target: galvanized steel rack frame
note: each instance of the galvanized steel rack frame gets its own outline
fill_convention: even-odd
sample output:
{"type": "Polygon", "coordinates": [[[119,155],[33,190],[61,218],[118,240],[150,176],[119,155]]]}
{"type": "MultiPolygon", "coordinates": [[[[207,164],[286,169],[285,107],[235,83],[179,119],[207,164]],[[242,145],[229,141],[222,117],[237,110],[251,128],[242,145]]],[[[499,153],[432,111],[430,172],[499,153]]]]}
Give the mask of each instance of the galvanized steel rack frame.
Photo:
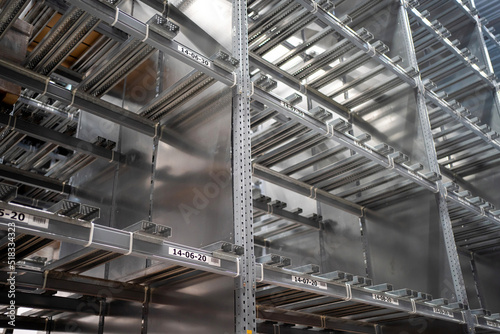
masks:
{"type": "MultiPolygon", "coordinates": [[[[0,204],[0,209],[18,212],[47,220],[43,227],[19,223],[17,228],[22,234],[68,242],[107,252],[108,257],[128,255],[163,261],[188,269],[182,274],[189,278],[195,271],[235,277],[235,333],[274,332],[281,324],[256,323],[257,318],[326,329],[355,330],[368,333],[379,333],[380,325],[371,326],[361,322],[336,322],[334,318],[291,312],[287,316],[258,303],[257,288],[281,292],[310,293],[312,298],[335,298],[337,302],[371,305],[403,315],[417,315],[466,325],[468,333],[474,333],[477,327],[500,333],[499,322],[488,314],[469,309],[452,222],[457,205],[466,214],[486,221],[495,228],[500,224],[500,213],[485,201],[459,191],[457,184],[443,184],[441,174],[454,176],[455,180],[462,181],[459,174],[439,164],[429,116],[428,103],[433,103],[446,115],[457,122],[457,131],[469,131],[485,148],[500,151],[499,135],[476,120],[465,117],[466,113],[459,103],[447,101],[432,89],[432,83],[420,75],[409,19],[413,17],[426,29],[431,37],[440,40],[456,59],[493,91],[494,99],[498,103],[498,84],[493,76],[491,64],[481,69],[451,43],[436,24],[432,24],[420,13],[416,2],[401,0],[399,9],[404,29],[405,50],[411,69],[404,69],[339,19],[313,1],[301,0],[295,1],[325,26],[340,35],[392,73],[401,85],[406,84],[415,90],[417,97],[417,109],[429,166],[429,173],[420,173],[421,167],[407,164],[404,154],[373,147],[348,132],[348,123],[363,126],[361,120],[341,105],[249,51],[247,2],[243,0],[233,0],[233,56],[240,62],[233,72],[218,66],[207,66],[178,51],[182,45],[162,35],[126,13],[96,0],[69,0],[71,4],[129,35],[173,57],[233,89],[232,138],[233,211],[235,240],[229,252],[210,251],[162,241],[160,245],[154,241],[138,237],[135,231],[124,231],[13,204],[5,199],[0,204]],[[343,273],[321,275],[314,270],[288,270],[255,261],[253,208],[264,209],[252,196],[252,175],[362,218],[368,210],[365,206],[332,194],[307,182],[302,182],[260,164],[258,159],[252,163],[252,146],[250,101],[257,101],[286,117],[324,140],[336,142],[367,160],[374,166],[390,169],[410,187],[435,193],[447,255],[458,305],[447,306],[444,302],[426,297],[407,289],[393,291],[390,285],[353,284],[343,273]],[[347,119],[337,123],[320,120],[310,111],[294,106],[286,100],[251,82],[250,65],[257,67],[277,80],[347,119]],[[218,266],[172,255],[169,250],[176,247],[219,260],[218,266]],[[292,276],[315,283],[292,282],[292,276]]],[[[49,81],[49,77],[0,59],[0,77],[74,107],[107,119],[151,137],[165,138],[159,123],[139,116],[80,91],[71,91],[49,81]]],[[[1,116],[0,123],[7,126],[17,123],[16,130],[110,162],[119,164],[124,158],[119,154],[42,127],[37,128],[12,117],[1,116]]],[[[33,273],[28,270],[18,283],[29,287],[71,290],[72,276],[59,277],[47,267],[33,273]]],[[[2,167],[0,172],[3,177],[59,192],[70,193],[71,187],[62,182],[27,175],[2,167]]],[[[148,290],[141,291],[141,286],[130,284],[119,298],[147,303],[148,290]]],[[[449,0],[478,29],[482,27],[476,11],[459,1],[449,0]]],[[[273,213],[270,204],[265,204],[271,214],[296,220],[308,228],[317,224],[313,221],[309,226],[304,218],[279,208],[273,213]]],[[[90,285],[104,286],[111,282],[82,282],[92,296],[90,285]]],[[[0,225],[4,230],[12,220],[0,217],[0,225]]],[[[281,332],[299,333],[306,330],[285,328],[281,332]]],[[[57,303],[56,298],[47,297],[47,303],[57,303]]],[[[485,242],[479,235],[477,242],[485,242]]]]}

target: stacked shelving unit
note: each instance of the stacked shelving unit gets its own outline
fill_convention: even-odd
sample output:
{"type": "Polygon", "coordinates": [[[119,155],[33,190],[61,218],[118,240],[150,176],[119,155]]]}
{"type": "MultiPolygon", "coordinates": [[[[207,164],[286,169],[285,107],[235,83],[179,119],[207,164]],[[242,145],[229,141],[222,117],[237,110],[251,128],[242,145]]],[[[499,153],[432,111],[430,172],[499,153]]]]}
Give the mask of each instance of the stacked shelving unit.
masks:
{"type": "MultiPolygon", "coordinates": [[[[499,184],[500,132],[498,85],[486,46],[495,41],[469,1],[323,0],[111,1],[92,0],[42,1],[5,0],[0,7],[0,43],[24,56],[19,59],[5,56],[0,59],[1,116],[0,248],[6,253],[15,242],[15,266],[9,269],[8,255],[3,255],[2,283],[14,274],[16,283],[17,328],[44,332],[123,333],[316,333],[495,333],[500,331],[499,280],[500,198],[494,187],[499,184]]],[[[8,284],[0,299],[3,313],[1,325],[10,334],[8,284]]]]}

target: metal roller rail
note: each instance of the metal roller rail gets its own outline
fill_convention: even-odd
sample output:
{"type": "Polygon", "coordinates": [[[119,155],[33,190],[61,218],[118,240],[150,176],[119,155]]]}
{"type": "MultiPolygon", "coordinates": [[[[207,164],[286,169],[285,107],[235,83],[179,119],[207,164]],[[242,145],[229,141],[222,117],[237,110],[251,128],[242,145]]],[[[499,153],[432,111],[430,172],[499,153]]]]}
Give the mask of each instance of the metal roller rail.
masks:
{"type": "Polygon", "coordinates": [[[442,93],[437,94],[429,90],[426,90],[426,97],[428,101],[428,104],[431,104],[432,108],[438,108],[450,116],[453,120],[457,121],[463,125],[463,127],[472,132],[486,144],[500,151],[500,143],[497,139],[499,135],[494,131],[487,131],[488,129],[482,126],[478,118],[474,118],[468,119],[466,116],[470,114],[468,110],[455,101],[448,102],[439,97],[439,95],[446,95],[442,93]]]}
{"type": "MultiPolygon", "coordinates": [[[[463,323],[463,305],[450,303],[442,299],[434,299],[428,294],[407,289],[394,290],[391,284],[372,285],[371,281],[342,272],[304,274],[292,269],[282,269],[267,265],[259,265],[255,266],[258,274],[257,303],[263,307],[273,307],[286,311],[298,312],[302,316],[307,319],[308,314],[314,314],[377,324],[389,322],[407,318],[414,314],[426,317],[459,323],[463,323]]],[[[291,317],[299,323],[301,317],[291,317]]]]}
{"type": "Polygon", "coordinates": [[[269,197],[261,195],[261,196],[253,199],[254,214],[253,216],[255,221],[254,226],[254,235],[261,238],[267,242],[278,238],[282,238],[285,232],[289,232],[294,234],[314,229],[319,230],[322,222],[322,217],[315,214],[306,217],[302,215],[302,208],[296,208],[291,210],[285,210],[287,204],[278,200],[272,200],[269,197]]]}
{"type": "Polygon", "coordinates": [[[498,66],[498,61],[500,50],[500,40],[497,32],[495,28],[496,24],[498,20],[498,4],[494,2],[488,1],[476,1],[475,4],[480,13],[479,13],[481,18],[479,21],[480,25],[490,57],[491,63],[496,74],[500,73],[498,66]]]}
{"type": "MultiPolygon", "coordinates": [[[[23,234],[19,234],[15,237],[14,241],[16,245],[16,260],[18,261],[23,259],[52,244],[54,241],[49,239],[33,236],[23,234]]],[[[0,259],[3,263],[7,262],[8,256],[7,257],[8,251],[7,252],[9,240],[6,236],[0,240],[0,248],[1,254],[0,259]]]]}
{"type": "Polygon", "coordinates": [[[55,16],[58,15],[57,11],[52,8],[48,6],[44,3],[37,1],[27,14],[26,13],[25,17],[22,19],[33,26],[33,32],[29,39],[29,44],[33,43],[37,37],[40,33],[55,16]]]}
{"type": "Polygon", "coordinates": [[[479,171],[488,169],[497,166],[500,158],[500,149],[498,146],[498,141],[499,135],[488,126],[480,123],[477,117],[468,116],[468,111],[462,108],[460,118],[463,122],[459,122],[441,109],[435,107],[434,103],[428,103],[428,107],[439,163],[452,173],[463,177],[479,171]],[[475,133],[463,126],[464,121],[473,124],[474,128],[490,141],[490,146],[475,133]]]}
{"type": "MultiPolygon", "coordinates": [[[[259,161],[267,157],[258,157],[261,153],[280,146],[284,143],[297,137],[300,142],[299,145],[304,143],[304,138],[309,139],[310,129],[293,120],[289,120],[285,122],[279,121],[260,132],[256,133],[252,138],[252,156],[256,156],[259,161]]],[[[319,121],[325,121],[331,118],[330,114],[321,109],[314,113],[314,115],[319,121]]],[[[290,154],[294,151],[289,151],[285,154],[290,154]]],[[[304,147],[301,147],[300,151],[303,151],[304,147]]],[[[315,143],[313,142],[309,142],[308,145],[315,143]]],[[[293,143],[298,142],[295,139],[293,143]]],[[[281,146],[278,150],[282,150],[281,146]]]]}
{"type": "MultiPolygon", "coordinates": [[[[74,174],[95,161],[97,156],[102,158],[102,153],[105,153],[109,162],[117,162],[120,160],[113,160],[113,155],[111,151],[116,144],[101,138],[93,143],[89,143],[68,135],[68,133],[74,133],[74,129],[66,130],[66,133],[62,133],[40,126],[20,120],[16,120],[16,131],[10,131],[10,135],[15,134],[17,146],[6,136],[7,142],[3,141],[1,146],[10,145],[8,150],[4,151],[4,163],[9,163],[14,165],[25,171],[24,173],[40,174],[51,179],[58,179],[63,181],[67,181],[74,174]],[[20,146],[19,142],[28,135],[45,140],[53,143],[46,143],[36,151],[20,146]],[[58,156],[53,153],[59,146],[77,150],[85,153],[74,153],[67,156],[58,156]],[[58,160],[58,162],[47,167],[51,160],[58,160]],[[36,169],[36,172],[27,172],[26,170],[36,169]]],[[[23,178],[22,174],[13,180],[26,181],[28,184],[37,185],[30,182],[31,177],[23,178]]],[[[4,170],[8,167],[14,175],[20,169],[5,166],[4,170]]],[[[1,120],[2,115],[0,115],[0,123],[9,124],[7,120],[1,120]]],[[[122,159],[120,154],[117,154],[117,159],[122,159]]],[[[65,128],[63,123],[62,131],[65,128]]]]}
{"type": "Polygon", "coordinates": [[[258,305],[257,310],[257,317],[266,322],[261,322],[257,324],[257,329],[259,333],[266,334],[273,334],[277,333],[286,334],[311,334],[321,330],[325,331],[332,330],[342,332],[366,333],[375,334],[377,330],[376,326],[365,322],[357,321],[351,321],[344,319],[341,320],[333,317],[322,316],[289,311],[270,306],[258,305]]]}
{"type": "Polygon", "coordinates": [[[493,205],[480,197],[475,196],[466,190],[460,190],[458,185],[450,182],[447,186],[447,192],[446,196],[448,208],[453,225],[453,229],[457,246],[470,251],[480,253],[494,250],[500,248],[500,210],[495,209],[493,205]]]}
{"type": "Polygon", "coordinates": [[[291,74],[295,77],[301,80],[305,78],[321,68],[336,60],[344,54],[353,49],[354,47],[351,43],[344,39],[329,48],[323,52],[307,61],[298,68],[290,70],[291,74]]]}
{"type": "Polygon", "coordinates": [[[11,26],[12,26],[19,16],[29,3],[29,1],[25,0],[9,0],[5,2],[4,1],[2,10],[0,13],[0,39],[2,38],[11,26]]]}
{"type": "MultiPolygon", "coordinates": [[[[359,126],[362,130],[364,127],[362,121],[357,119],[348,109],[341,106],[309,86],[302,85],[298,80],[294,79],[285,72],[281,70],[276,66],[265,61],[256,56],[251,56],[251,63],[297,91],[305,92],[311,99],[323,105],[342,116],[353,121],[354,125],[359,126]]],[[[480,128],[460,115],[461,105],[452,106],[441,97],[432,91],[428,87],[424,87],[424,91],[427,98],[436,105],[440,107],[454,119],[462,123],[464,127],[475,133],[479,138],[487,144],[493,147],[498,148],[500,144],[490,136],[479,129],[480,128]]],[[[367,46],[360,41],[364,40],[358,35],[352,31],[351,32],[339,22],[335,24],[332,22],[330,26],[335,29],[339,33],[343,31],[345,35],[350,36],[348,40],[353,40],[357,46],[366,52],[367,46]]],[[[324,23],[332,19],[331,17],[326,18],[322,15],[327,15],[326,13],[320,14],[322,9],[318,9],[317,15],[322,17],[324,23]]],[[[440,43],[436,40],[429,37],[429,41],[436,43],[440,43]]],[[[411,86],[416,87],[406,79],[402,81],[409,82],[411,86]]],[[[385,69],[388,65],[383,65],[385,69]]]]}
{"type": "MultiPolygon", "coordinates": [[[[305,151],[327,141],[323,136],[312,133],[307,133],[300,136],[290,142],[280,146],[255,158],[255,162],[267,167],[271,167],[278,163],[282,162],[294,155],[305,151]]],[[[315,160],[309,163],[303,162],[299,162],[293,166],[281,171],[284,175],[289,175],[308,167],[315,163],[315,160]]],[[[322,159],[325,159],[348,149],[341,147],[336,147],[336,150],[331,149],[330,154],[323,154],[323,156],[317,159],[316,162],[322,159]]]]}
{"type": "MultiPolygon", "coordinates": [[[[446,37],[450,34],[439,22],[435,21],[431,23],[421,12],[414,7],[408,7],[408,11],[411,15],[411,17],[415,20],[414,26],[418,23],[419,27],[423,27],[434,39],[440,42],[453,57],[449,58],[447,62],[448,64],[453,59],[462,63],[463,67],[469,69],[483,81],[487,85],[492,89],[496,89],[496,84],[487,73],[480,69],[474,62],[474,57],[467,56],[466,49],[460,51],[455,44],[446,37]]],[[[425,73],[425,69],[421,68],[422,72],[425,73]]],[[[421,34],[422,36],[426,36],[426,34],[421,34]]],[[[415,42],[419,42],[417,38],[415,42]]]]}
{"type": "Polygon", "coordinates": [[[23,64],[28,68],[32,69],[44,75],[49,75],[65,60],[75,47],[79,45],[98,24],[99,20],[90,16],[83,11],[75,7],[70,7],[66,13],[60,18],[56,24],[28,56],[23,64]]]}
{"type": "Polygon", "coordinates": [[[280,67],[281,66],[293,58],[305,52],[309,48],[316,43],[333,33],[333,28],[327,27],[322,30],[307,40],[303,43],[299,45],[282,56],[275,61],[276,66],[280,67]]]}
{"type": "Polygon", "coordinates": [[[283,0],[279,1],[262,2],[255,4],[246,4],[256,15],[251,15],[251,22],[249,25],[249,42],[250,42],[259,36],[261,31],[267,31],[271,25],[277,23],[283,17],[289,14],[299,7],[297,4],[293,4],[293,0],[283,0]]]}
{"type": "Polygon", "coordinates": [[[176,83],[165,90],[157,97],[145,106],[139,110],[139,114],[144,117],[154,121],[160,121],[167,117],[173,117],[174,115],[173,111],[181,106],[188,101],[208,88],[215,83],[214,79],[201,72],[194,70],[176,83]]]}
{"type": "Polygon", "coordinates": [[[156,50],[154,48],[138,40],[131,38],[116,49],[99,62],[96,66],[89,69],[86,74],[82,82],[78,85],[76,89],[81,89],[93,96],[100,97],[105,94],[119,82],[140,65],[156,50]]]}
{"type": "Polygon", "coordinates": [[[262,124],[270,120],[279,114],[275,111],[270,111],[269,108],[265,107],[261,109],[262,108],[256,107],[254,108],[252,103],[251,106],[251,126],[252,130],[256,130],[257,127],[262,124]]]}
{"type": "Polygon", "coordinates": [[[46,77],[24,68],[11,62],[0,59],[0,77],[15,83],[39,93],[45,92],[45,95],[66,104],[85,111],[129,128],[151,137],[159,136],[160,140],[168,143],[183,150],[186,150],[194,154],[203,155],[207,153],[185,141],[170,130],[166,129],[164,130],[156,123],[141,116],[78,90],[69,90],[57,84],[50,82],[50,78],[46,77]]]}
{"type": "MultiPolygon", "coordinates": [[[[309,23],[313,22],[316,18],[306,10],[302,9],[298,5],[299,9],[292,13],[280,19],[274,25],[274,20],[269,24],[270,32],[262,31],[257,34],[258,38],[249,46],[249,49],[257,54],[262,55],[271,50],[272,48],[286,40],[296,32],[307,26],[309,23]]],[[[331,6],[328,1],[321,0],[318,4],[325,6],[326,9],[331,8],[331,6]]]]}
{"type": "Polygon", "coordinates": [[[476,16],[478,12],[475,8],[471,8],[464,5],[462,0],[455,0],[447,1],[439,0],[437,1],[425,0],[418,1],[419,5],[419,9],[425,10],[429,10],[437,19],[442,17],[452,12],[447,10],[453,10],[452,17],[463,20],[464,18],[470,23],[476,23],[476,16]]]}
{"type": "Polygon", "coordinates": [[[374,46],[367,42],[358,34],[337,18],[329,13],[320,6],[317,6],[314,1],[306,0],[295,0],[295,2],[300,4],[305,8],[311,11],[320,21],[334,29],[335,31],[355,45],[355,46],[368,53],[375,59],[404,82],[408,84],[412,87],[416,87],[416,83],[414,78],[409,73],[399,66],[394,64],[386,55],[381,54],[374,50],[374,46]]]}
{"type": "Polygon", "coordinates": [[[0,76],[5,79],[30,89],[38,93],[45,92],[47,96],[66,104],[89,112],[93,114],[118,123],[150,136],[155,136],[155,124],[152,122],[112,104],[96,98],[80,91],[70,91],[65,88],[50,82],[49,78],[38,74],[13,63],[4,60],[0,60],[0,76]]]}
{"type": "MultiPolygon", "coordinates": [[[[19,117],[14,117],[4,114],[0,114],[0,125],[4,126],[5,128],[14,127],[13,133],[18,133],[23,136],[29,136],[53,143],[71,150],[75,150],[95,157],[104,159],[111,162],[118,162],[122,159],[120,153],[113,153],[110,148],[97,146],[67,134],[73,134],[76,132],[68,129],[69,123],[61,123],[58,130],[53,130],[49,128],[50,124],[44,126],[43,124],[39,125],[26,121],[19,117]]],[[[4,143],[4,139],[0,144],[1,148],[13,147],[12,142],[4,143]]],[[[32,161],[27,161],[24,163],[29,163],[32,161]]],[[[19,143],[20,139],[17,140],[19,143]]]]}
{"type": "Polygon", "coordinates": [[[306,227],[291,223],[287,221],[279,221],[277,222],[272,220],[268,221],[266,220],[258,223],[261,223],[254,226],[254,237],[260,240],[262,245],[269,245],[272,243],[291,237],[300,237],[300,234],[304,233],[308,233],[311,231],[306,227]]]}
{"type": "Polygon", "coordinates": [[[320,134],[354,151],[364,157],[382,166],[392,169],[403,177],[411,180],[429,190],[436,192],[435,183],[423,177],[416,172],[404,167],[400,162],[409,160],[400,153],[386,157],[373,148],[371,148],[356,138],[342,132],[348,129],[344,126],[345,122],[338,123],[339,128],[335,129],[335,126],[328,123],[324,123],[315,118],[308,112],[295,107],[280,99],[276,96],[257,87],[256,86],[253,99],[258,101],[299,123],[307,127],[315,133],[320,134]],[[402,158],[404,160],[397,161],[402,158]]]}
{"type": "Polygon", "coordinates": [[[160,50],[173,57],[227,85],[231,86],[234,85],[235,79],[233,73],[215,65],[209,58],[198,54],[194,51],[195,58],[185,53],[186,49],[191,55],[193,51],[179,43],[174,41],[153,29],[149,29],[147,25],[118,9],[114,9],[97,0],[71,0],[68,2],[85,11],[94,17],[99,19],[109,24],[114,23],[114,27],[126,33],[133,38],[140,40],[156,49],[160,50]]]}
{"type": "Polygon", "coordinates": [[[71,70],[75,71],[79,73],[86,73],[109,54],[117,50],[121,44],[120,42],[113,40],[105,36],[101,36],[92,46],[71,65],[71,70]]]}

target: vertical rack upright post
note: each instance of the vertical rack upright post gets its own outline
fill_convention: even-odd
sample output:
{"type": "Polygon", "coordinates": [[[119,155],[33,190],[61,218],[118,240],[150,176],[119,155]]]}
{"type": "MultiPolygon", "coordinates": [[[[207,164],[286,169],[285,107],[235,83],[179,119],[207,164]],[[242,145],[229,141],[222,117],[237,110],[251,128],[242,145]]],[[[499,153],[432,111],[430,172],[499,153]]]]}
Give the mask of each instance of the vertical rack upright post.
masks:
{"type": "Polygon", "coordinates": [[[235,334],[253,334],[256,330],[255,277],[255,268],[253,229],[252,179],[251,160],[250,106],[251,81],[250,83],[247,14],[246,0],[233,0],[233,15],[232,20],[233,34],[232,54],[240,61],[236,71],[236,81],[233,90],[232,127],[232,157],[234,234],[235,244],[244,247],[244,253],[241,258],[239,277],[235,278],[235,334]]]}
{"type": "MultiPolygon", "coordinates": [[[[436,198],[439,214],[440,225],[444,241],[445,250],[451,273],[455,295],[458,302],[469,306],[465,285],[451,223],[446,200],[446,190],[441,179],[437,180],[438,191],[436,198]]],[[[426,103],[425,92],[425,88],[420,74],[415,77],[417,85],[417,110],[424,141],[424,145],[430,170],[438,175],[441,175],[434,142],[431,129],[431,125],[426,103]]],[[[400,13],[402,26],[404,30],[404,39],[406,46],[405,48],[410,66],[416,69],[418,74],[420,72],[410,26],[407,9],[408,5],[407,0],[401,0],[400,13]]],[[[468,333],[475,333],[475,329],[472,316],[468,309],[464,313],[468,333]]]]}

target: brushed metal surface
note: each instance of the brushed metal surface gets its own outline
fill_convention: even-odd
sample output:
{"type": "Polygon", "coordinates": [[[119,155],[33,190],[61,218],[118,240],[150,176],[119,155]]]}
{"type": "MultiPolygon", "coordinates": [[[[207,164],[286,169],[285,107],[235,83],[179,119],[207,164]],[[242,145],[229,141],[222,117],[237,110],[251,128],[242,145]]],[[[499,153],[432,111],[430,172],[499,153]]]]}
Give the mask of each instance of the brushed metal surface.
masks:
{"type": "Polygon", "coordinates": [[[439,217],[434,196],[430,194],[421,194],[396,204],[389,205],[379,210],[377,216],[367,214],[366,228],[367,236],[369,241],[368,248],[372,263],[374,283],[392,283],[395,289],[409,287],[414,290],[432,294],[436,298],[448,298],[451,302],[455,299],[452,281],[439,225],[439,217]]]}
{"type": "MultiPolygon", "coordinates": [[[[226,277],[217,277],[202,282],[189,284],[185,286],[181,285],[172,287],[158,288],[155,294],[163,294],[162,298],[169,301],[168,305],[151,304],[149,310],[148,333],[153,334],[173,333],[186,334],[196,333],[219,334],[230,334],[234,333],[234,299],[233,291],[234,280],[226,277]]],[[[155,299],[155,295],[152,296],[153,303],[155,299]]]]}

